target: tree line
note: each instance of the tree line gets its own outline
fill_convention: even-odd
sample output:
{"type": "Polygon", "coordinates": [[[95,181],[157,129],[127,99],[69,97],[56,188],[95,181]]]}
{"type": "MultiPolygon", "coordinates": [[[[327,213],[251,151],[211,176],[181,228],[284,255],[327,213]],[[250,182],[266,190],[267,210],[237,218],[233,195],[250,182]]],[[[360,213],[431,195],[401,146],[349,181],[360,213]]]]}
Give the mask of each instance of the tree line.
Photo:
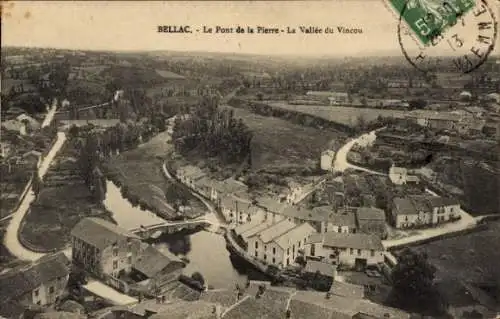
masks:
{"type": "Polygon", "coordinates": [[[200,105],[190,110],[188,114],[180,115],[176,117],[173,130],[173,137],[175,148],[178,152],[184,155],[195,149],[203,155],[209,157],[219,157],[223,163],[233,163],[243,161],[246,157],[250,158],[251,148],[252,133],[246,124],[240,119],[236,119],[233,110],[225,109],[218,109],[218,105],[219,101],[218,97],[213,96],[211,97],[204,97],[200,105]]]}

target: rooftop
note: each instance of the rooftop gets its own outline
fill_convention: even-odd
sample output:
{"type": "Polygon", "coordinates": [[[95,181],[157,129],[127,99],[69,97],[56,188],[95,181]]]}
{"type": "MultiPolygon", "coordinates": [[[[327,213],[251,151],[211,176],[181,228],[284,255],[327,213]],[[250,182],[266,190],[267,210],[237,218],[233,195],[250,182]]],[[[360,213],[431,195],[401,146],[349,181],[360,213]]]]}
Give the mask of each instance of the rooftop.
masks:
{"type": "MultiPolygon", "coordinates": [[[[358,233],[347,233],[327,232],[323,234],[323,245],[331,247],[347,248],[360,249],[371,249],[381,251],[385,250],[379,237],[375,235],[358,233]]],[[[317,241],[317,238],[312,239],[317,241]]]]}
{"type": "Polygon", "coordinates": [[[269,197],[262,197],[258,199],[257,204],[259,206],[271,212],[276,213],[280,213],[280,214],[290,205],[284,204],[286,203],[281,203],[276,199],[269,197]]]}
{"type": "MultiPolygon", "coordinates": [[[[251,222],[247,224],[250,224],[248,229],[244,229],[244,228],[238,230],[239,225],[235,230],[236,233],[244,238],[248,238],[251,237],[265,229],[273,225],[273,224],[272,220],[269,220],[263,223],[259,220],[252,220],[251,222]],[[244,231],[240,233],[238,233],[238,231],[242,231],[243,229],[244,231]]],[[[240,226],[242,226],[247,225],[245,224],[244,224],[240,226]]]]}
{"type": "Polygon", "coordinates": [[[258,234],[263,242],[266,243],[270,242],[291,230],[296,227],[296,224],[286,219],[284,219],[270,226],[271,227],[266,228],[259,232],[259,234],[258,234]]]}
{"type": "Polygon", "coordinates": [[[382,210],[377,208],[371,207],[361,207],[356,210],[357,219],[360,220],[376,220],[385,221],[385,212],[382,210]]]}
{"type": "Polygon", "coordinates": [[[84,218],[72,229],[71,236],[75,237],[99,249],[103,249],[114,244],[118,241],[130,238],[140,239],[140,238],[124,229],[103,219],[97,218],[84,218]]]}
{"type": "Polygon", "coordinates": [[[148,245],[148,246],[140,255],[137,259],[133,266],[136,270],[140,272],[149,278],[153,277],[159,273],[166,267],[172,263],[183,263],[180,259],[174,255],[168,252],[162,252],[152,246],[148,245]]]}
{"type": "Polygon", "coordinates": [[[70,263],[65,254],[61,252],[53,255],[47,255],[41,258],[34,264],[24,268],[12,270],[0,276],[0,300],[4,302],[15,299],[37,288],[43,283],[47,283],[58,278],[69,274],[69,267],[70,263]]]}
{"type": "Polygon", "coordinates": [[[274,240],[280,247],[285,248],[289,247],[293,244],[308,237],[312,234],[316,233],[315,229],[308,223],[304,223],[299,225],[279,236],[274,238],[274,240]]]}
{"type": "Polygon", "coordinates": [[[330,263],[328,263],[320,261],[312,260],[308,260],[305,268],[305,272],[312,273],[314,273],[318,272],[322,275],[332,277],[334,276],[334,271],[336,270],[336,266],[330,263]]]}
{"type": "MultiPolygon", "coordinates": [[[[295,295],[292,298],[291,304],[292,310],[292,317],[294,317],[294,309],[298,309],[297,304],[292,306],[293,303],[298,302],[303,307],[309,307],[313,306],[311,313],[315,313],[318,309],[314,309],[314,306],[329,310],[330,317],[328,316],[323,318],[349,318],[361,312],[366,313],[379,318],[398,318],[396,319],[410,318],[409,314],[398,309],[388,307],[368,301],[363,299],[351,298],[333,295],[327,300],[324,293],[312,291],[297,291],[295,295]]],[[[305,310],[301,313],[308,314],[309,312],[305,310]]],[[[313,318],[311,317],[307,316],[307,318],[313,318]]]]}
{"type": "Polygon", "coordinates": [[[359,299],[364,298],[364,287],[360,285],[357,285],[345,282],[334,281],[330,289],[330,292],[335,295],[338,296],[350,298],[354,298],[359,299]]]}
{"type": "Polygon", "coordinates": [[[413,215],[417,214],[417,212],[412,201],[408,198],[405,198],[397,197],[393,199],[393,203],[395,210],[392,211],[397,215],[413,215]]]}

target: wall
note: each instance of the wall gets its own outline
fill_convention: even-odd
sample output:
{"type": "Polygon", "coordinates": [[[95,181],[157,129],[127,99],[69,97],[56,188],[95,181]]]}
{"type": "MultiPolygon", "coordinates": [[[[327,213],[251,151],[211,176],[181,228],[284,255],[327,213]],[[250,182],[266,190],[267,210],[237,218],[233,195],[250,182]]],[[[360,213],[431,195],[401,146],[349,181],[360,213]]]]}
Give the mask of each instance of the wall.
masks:
{"type": "Polygon", "coordinates": [[[107,274],[111,274],[116,277],[121,270],[125,270],[126,272],[130,272],[132,266],[135,262],[140,251],[140,240],[136,239],[131,239],[130,243],[130,252],[129,247],[127,240],[122,240],[118,241],[117,245],[118,249],[118,255],[116,256],[113,255],[113,246],[109,246],[104,249],[101,256],[101,262],[103,273],[107,274]],[[113,270],[113,260],[118,262],[117,268],[113,270]],[[131,258],[131,262],[129,263],[128,259],[129,255],[131,258]]]}
{"type": "Polygon", "coordinates": [[[341,250],[340,248],[339,262],[351,266],[355,266],[355,260],[359,258],[362,259],[366,259],[368,265],[372,264],[383,263],[384,261],[384,254],[380,251],[374,251],[374,257],[371,253],[371,250],[367,250],[363,249],[359,250],[358,249],[342,248],[341,250]],[[357,252],[360,251],[360,254],[357,252]]]}

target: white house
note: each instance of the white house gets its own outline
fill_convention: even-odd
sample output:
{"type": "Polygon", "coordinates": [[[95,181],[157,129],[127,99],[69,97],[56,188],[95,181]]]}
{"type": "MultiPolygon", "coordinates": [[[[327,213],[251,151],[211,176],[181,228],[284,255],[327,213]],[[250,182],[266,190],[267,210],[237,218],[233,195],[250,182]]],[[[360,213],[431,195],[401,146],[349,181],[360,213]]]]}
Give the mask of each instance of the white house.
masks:
{"type": "Polygon", "coordinates": [[[195,182],[199,180],[205,176],[205,172],[204,174],[201,169],[195,166],[189,165],[188,165],[177,170],[176,175],[177,177],[180,181],[188,186],[193,189],[197,189],[196,188],[195,182]]]}
{"type": "Polygon", "coordinates": [[[414,195],[403,198],[397,197],[393,199],[393,206],[391,214],[393,225],[397,228],[408,228],[422,226],[430,226],[456,219],[460,216],[460,205],[458,200],[434,196],[420,195],[414,195]]]}
{"type": "MultiPolygon", "coordinates": [[[[261,226],[255,226],[241,233],[241,237],[246,244],[248,253],[255,258],[263,262],[274,265],[278,267],[283,268],[295,263],[295,260],[300,254],[299,250],[303,249],[307,239],[312,235],[316,233],[315,229],[307,223],[303,223],[299,225],[287,220],[281,220],[274,223],[262,223],[261,226]]],[[[237,234],[240,230],[234,229],[237,234]]]]}
{"type": "Polygon", "coordinates": [[[328,170],[326,171],[332,170],[333,166],[333,162],[335,157],[335,152],[331,150],[325,150],[327,151],[322,152],[321,156],[320,165],[322,170],[328,170]]]}
{"type": "Polygon", "coordinates": [[[415,184],[419,183],[420,179],[419,180],[418,176],[413,175],[409,175],[408,169],[401,167],[397,167],[393,164],[390,169],[389,172],[389,178],[393,184],[399,185],[410,184],[415,184]]]}
{"type": "Polygon", "coordinates": [[[264,213],[257,206],[253,205],[250,200],[233,195],[227,195],[220,200],[220,207],[223,215],[226,221],[231,224],[241,224],[249,222],[255,219],[260,222],[264,220],[264,213]]]}
{"type": "Polygon", "coordinates": [[[354,234],[339,233],[335,232],[328,232],[326,233],[310,236],[306,243],[305,253],[307,258],[316,259],[338,264],[344,265],[358,269],[362,269],[368,265],[372,265],[385,262],[383,254],[385,250],[381,240],[378,236],[374,235],[358,233],[354,234]]]}

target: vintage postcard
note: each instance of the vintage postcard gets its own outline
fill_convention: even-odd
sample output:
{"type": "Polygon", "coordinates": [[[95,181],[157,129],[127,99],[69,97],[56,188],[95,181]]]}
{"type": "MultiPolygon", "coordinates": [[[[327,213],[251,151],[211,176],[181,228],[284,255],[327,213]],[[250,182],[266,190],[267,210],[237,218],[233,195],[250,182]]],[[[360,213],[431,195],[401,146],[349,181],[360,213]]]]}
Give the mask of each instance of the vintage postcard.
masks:
{"type": "Polygon", "coordinates": [[[500,2],[496,0],[335,0],[327,1],[1,1],[0,319],[36,318],[169,319],[307,319],[500,318],[500,65],[498,25],[500,2]]]}

